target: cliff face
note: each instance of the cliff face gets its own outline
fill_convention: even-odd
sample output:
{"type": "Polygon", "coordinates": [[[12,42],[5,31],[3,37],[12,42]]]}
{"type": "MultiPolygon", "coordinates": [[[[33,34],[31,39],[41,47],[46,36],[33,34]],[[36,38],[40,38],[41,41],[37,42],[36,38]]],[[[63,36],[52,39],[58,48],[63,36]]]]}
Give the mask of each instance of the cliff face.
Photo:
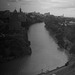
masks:
{"type": "Polygon", "coordinates": [[[32,52],[30,46],[30,41],[28,39],[28,29],[21,26],[23,21],[25,20],[25,16],[24,19],[21,14],[20,14],[14,13],[16,14],[11,14],[10,16],[2,18],[1,16],[0,19],[0,62],[6,62],[6,61],[14,59],[22,56],[31,55],[32,52]],[[21,17],[18,16],[21,15],[21,17]],[[22,20],[21,18],[22,16],[22,20]]]}
{"type": "Polygon", "coordinates": [[[0,62],[6,62],[6,61],[14,59],[22,56],[31,55],[32,51],[30,47],[30,41],[28,39],[28,31],[30,26],[35,23],[42,22],[43,20],[43,15],[39,13],[31,12],[33,13],[23,13],[22,11],[18,12],[15,10],[13,11],[15,12],[5,11],[1,11],[0,14],[0,62]]]}

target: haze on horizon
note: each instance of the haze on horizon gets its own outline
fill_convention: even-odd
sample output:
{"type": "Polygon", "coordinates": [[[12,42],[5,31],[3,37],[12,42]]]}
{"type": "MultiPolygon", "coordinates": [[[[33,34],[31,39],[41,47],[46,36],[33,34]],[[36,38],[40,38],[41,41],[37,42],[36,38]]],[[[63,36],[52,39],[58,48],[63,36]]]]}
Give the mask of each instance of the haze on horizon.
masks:
{"type": "Polygon", "coordinates": [[[75,0],[0,0],[0,10],[9,10],[13,11],[16,7],[17,10],[19,10],[20,6],[24,12],[31,12],[36,11],[37,12],[44,13],[49,12],[54,15],[63,15],[63,14],[68,17],[75,17],[75,0]]]}

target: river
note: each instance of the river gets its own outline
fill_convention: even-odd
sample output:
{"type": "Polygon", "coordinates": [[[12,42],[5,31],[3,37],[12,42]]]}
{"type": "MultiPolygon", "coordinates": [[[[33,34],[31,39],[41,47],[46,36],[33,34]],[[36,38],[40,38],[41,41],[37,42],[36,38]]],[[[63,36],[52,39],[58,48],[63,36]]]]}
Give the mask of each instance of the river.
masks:
{"type": "Polygon", "coordinates": [[[44,26],[46,25],[43,23],[38,23],[33,25],[32,25],[29,30],[28,35],[29,40],[31,41],[32,55],[30,57],[26,57],[20,58],[16,60],[10,61],[12,62],[5,63],[1,65],[0,66],[0,73],[1,73],[0,75],[35,75],[41,72],[42,71],[51,70],[56,68],[57,67],[63,66],[67,61],[67,55],[63,52],[62,52],[57,49],[58,47],[58,46],[53,39],[48,33],[48,32],[45,28],[44,26]]]}

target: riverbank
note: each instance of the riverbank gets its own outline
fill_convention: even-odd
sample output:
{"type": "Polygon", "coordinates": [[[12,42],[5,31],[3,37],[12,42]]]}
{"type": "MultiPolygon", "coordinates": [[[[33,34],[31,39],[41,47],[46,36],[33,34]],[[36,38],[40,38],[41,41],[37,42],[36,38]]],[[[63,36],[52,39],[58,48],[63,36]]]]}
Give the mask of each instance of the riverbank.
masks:
{"type": "Polygon", "coordinates": [[[73,68],[73,65],[75,65],[75,55],[74,51],[75,47],[74,49],[75,44],[74,39],[74,33],[73,35],[74,31],[73,28],[74,30],[74,25],[70,26],[67,26],[69,25],[65,23],[65,20],[63,20],[64,18],[60,18],[60,19],[58,17],[51,15],[50,16],[46,16],[45,19],[44,23],[45,21],[45,27],[50,34],[51,37],[52,35],[52,37],[58,45],[59,46],[59,50],[61,51],[65,51],[68,56],[68,62],[63,66],[59,68],[57,68],[51,71],[43,72],[37,75],[54,75],[52,74],[58,75],[62,75],[60,74],[64,75],[62,74],[66,75],[71,75],[72,74],[73,75],[75,74],[73,71],[74,70],[75,66],[73,68]],[[72,73],[70,74],[67,74],[66,72],[72,73]],[[65,70],[65,74],[64,73],[63,70],[65,70]],[[73,72],[69,72],[70,70],[73,72]],[[61,21],[59,20],[61,19],[61,21]],[[73,70],[71,70],[72,68],[73,70]]]}
{"type": "Polygon", "coordinates": [[[70,55],[69,51],[64,48],[59,46],[58,43],[58,39],[56,37],[57,34],[53,34],[55,33],[50,29],[47,29],[46,26],[45,24],[45,26],[46,30],[50,33],[49,34],[53,39],[58,46],[58,50],[63,52],[63,50],[68,57],[70,56],[70,55]]]}
{"type": "Polygon", "coordinates": [[[71,63],[70,65],[66,66],[59,67],[51,71],[49,71],[43,72],[37,75],[75,75],[75,65],[74,67],[75,63],[71,63]]]}
{"type": "Polygon", "coordinates": [[[64,22],[68,20],[64,20],[64,18],[57,17],[52,15],[46,17],[44,23],[45,21],[45,27],[55,41],[58,45],[61,51],[62,48],[64,50],[65,48],[65,52],[66,51],[70,54],[74,54],[74,49],[75,41],[74,43],[75,38],[74,40],[74,33],[73,35],[74,31],[74,25],[69,26],[69,25],[64,22]]]}

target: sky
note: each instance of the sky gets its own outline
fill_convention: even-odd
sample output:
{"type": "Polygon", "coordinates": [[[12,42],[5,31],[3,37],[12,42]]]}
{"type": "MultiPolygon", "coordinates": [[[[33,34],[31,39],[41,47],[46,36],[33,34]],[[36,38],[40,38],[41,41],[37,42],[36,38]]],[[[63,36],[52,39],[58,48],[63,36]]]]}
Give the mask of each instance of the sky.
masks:
{"type": "Polygon", "coordinates": [[[0,10],[4,10],[8,9],[12,11],[15,9],[19,10],[20,6],[24,12],[33,12],[34,11],[42,13],[50,12],[51,14],[59,16],[57,15],[63,15],[64,13],[64,16],[71,17],[75,17],[75,0],[0,0],[0,10]]]}

